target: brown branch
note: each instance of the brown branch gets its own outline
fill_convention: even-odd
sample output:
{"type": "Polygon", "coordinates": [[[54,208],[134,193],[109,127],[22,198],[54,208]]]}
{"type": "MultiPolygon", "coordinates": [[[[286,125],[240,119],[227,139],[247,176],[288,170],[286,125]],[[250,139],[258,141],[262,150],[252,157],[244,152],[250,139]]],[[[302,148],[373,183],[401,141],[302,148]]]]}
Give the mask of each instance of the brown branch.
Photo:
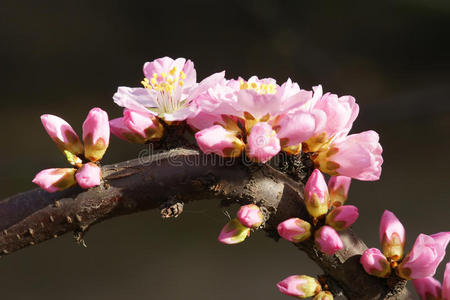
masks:
{"type": "MultiPolygon", "coordinates": [[[[178,202],[187,203],[194,200],[211,199],[221,200],[224,205],[232,203],[256,203],[262,208],[266,218],[264,229],[269,236],[277,240],[276,226],[282,221],[291,217],[308,218],[302,201],[303,185],[267,165],[254,165],[247,167],[239,162],[219,159],[215,156],[203,155],[194,150],[176,149],[148,157],[145,162],[139,159],[102,167],[105,183],[98,187],[86,191],[76,187],[62,192],[50,194],[40,189],[33,190],[10,197],[0,202],[0,254],[4,255],[58,236],[68,232],[74,232],[79,242],[88,228],[94,224],[113,217],[151,209],[163,209],[164,216],[169,216],[172,210],[166,208],[175,206],[175,215],[183,208],[178,202]]],[[[306,252],[324,271],[331,287],[337,286],[348,299],[411,299],[402,282],[388,286],[385,281],[368,275],[364,272],[359,263],[359,257],[366,248],[363,242],[350,231],[341,234],[346,248],[333,256],[321,254],[311,241],[296,246],[301,250],[306,252]]]]}

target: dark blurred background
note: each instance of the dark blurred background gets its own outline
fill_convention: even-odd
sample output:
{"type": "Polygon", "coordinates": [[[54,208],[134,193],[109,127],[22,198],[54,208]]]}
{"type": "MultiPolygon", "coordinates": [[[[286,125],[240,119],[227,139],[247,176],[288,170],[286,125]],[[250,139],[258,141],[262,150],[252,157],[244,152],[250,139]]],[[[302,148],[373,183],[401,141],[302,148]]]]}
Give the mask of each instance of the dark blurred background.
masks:
{"type": "MultiPolygon", "coordinates": [[[[30,180],[43,168],[69,166],[40,124],[39,116],[45,112],[62,116],[80,133],[83,120],[91,107],[99,106],[108,111],[111,118],[120,116],[121,111],[111,100],[118,85],[139,86],[144,62],[163,56],[191,58],[195,63],[199,79],[225,68],[228,77],[271,76],[282,82],[289,77],[305,88],[321,83],[326,91],[354,95],[362,108],[353,132],[371,129],[380,132],[385,161],[382,179],[377,182],[353,182],[349,202],[359,207],[361,216],[354,230],[372,247],[378,247],[378,224],[383,209],[393,210],[407,228],[408,249],[418,234],[450,230],[449,209],[450,100],[447,91],[450,80],[450,2],[441,0],[355,1],[198,1],[8,1],[0,0],[0,75],[2,128],[0,132],[1,198],[35,187],[30,180]]],[[[216,242],[217,234],[228,219],[216,203],[204,201],[186,207],[186,211],[176,220],[163,221],[154,211],[114,219],[96,226],[87,234],[87,249],[77,246],[70,235],[32,247],[0,259],[0,287],[2,299],[252,299],[288,299],[277,292],[276,282],[291,274],[319,274],[320,270],[285,241],[276,243],[257,232],[244,244],[227,247],[216,242]]],[[[104,164],[135,158],[140,148],[112,138],[111,146],[104,159],[104,164]]],[[[437,276],[442,280],[442,265],[437,276]]]]}

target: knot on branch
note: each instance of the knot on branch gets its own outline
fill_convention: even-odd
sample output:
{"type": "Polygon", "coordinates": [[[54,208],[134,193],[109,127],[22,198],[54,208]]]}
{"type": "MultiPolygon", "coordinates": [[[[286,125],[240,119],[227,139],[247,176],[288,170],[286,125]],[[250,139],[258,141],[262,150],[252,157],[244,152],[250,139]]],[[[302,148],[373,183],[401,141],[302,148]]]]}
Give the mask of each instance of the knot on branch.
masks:
{"type": "Polygon", "coordinates": [[[184,203],[175,196],[171,196],[169,199],[160,206],[161,217],[165,219],[170,218],[177,218],[183,211],[184,203]]]}

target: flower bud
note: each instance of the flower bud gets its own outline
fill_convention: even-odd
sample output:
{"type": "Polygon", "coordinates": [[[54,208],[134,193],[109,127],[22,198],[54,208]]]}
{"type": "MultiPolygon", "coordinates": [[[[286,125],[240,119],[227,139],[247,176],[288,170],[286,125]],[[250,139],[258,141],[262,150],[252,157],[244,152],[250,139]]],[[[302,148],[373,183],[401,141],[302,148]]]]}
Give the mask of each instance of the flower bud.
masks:
{"type": "Polygon", "coordinates": [[[349,228],[359,217],[358,208],[352,205],[345,205],[343,206],[335,207],[326,217],[326,224],[332,227],[337,230],[344,230],[349,228]]]}
{"type": "Polygon", "coordinates": [[[259,227],[262,223],[263,221],[263,217],[262,213],[257,205],[253,204],[249,204],[247,205],[241,206],[237,213],[237,217],[241,224],[247,227],[251,228],[255,228],[259,227]]]}
{"type": "Polygon", "coordinates": [[[445,268],[443,281],[442,290],[442,300],[450,300],[450,262],[446,264],[446,268],[445,268]]]}
{"type": "Polygon", "coordinates": [[[413,284],[417,293],[420,297],[423,300],[440,300],[444,298],[441,298],[441,286],[440,282],[432,277],[424,277],[426,278],[421,278],[413,280],[413,284]]]}
{"type": "Polygon", "coordinates": [[[360,259],[360,263],[361,263],[365,271],[370,275],[382,278],[388,277],[391,273],[391,266],[386,257],[382,254],[380,250],[376,248],[371,248],[364,251],[364,252],[360,259]]]}
{"type": "Polygon", "coordinates": [[[119,118],[116,118],[109,121],[110,129],[112,134],[113,134],[119,138],[128,142],[138,144],[145,144],[146,142],[144,138],[140,135],[134,132],[128,128],[125,124],[123,120],[123,117],[119,118]]]}
{"type": "Polygon", "coordinates": [[[421,234],[418,236],[410,252],[406,256],[398,267],[397,272],[399,276],[405,279],[415,279],[427,277],[434,275],[439,264],[445,256],[445,250],[448,243],[448,239],[447,236],[450,235],[450,231],[446,233],[440,233],[432,236],[421,234]]]}
{"type": "Polygon", "coordinates": [[[329,201],[329,197],[327,185],[324,178],[323,174],[316,168],[312,173],[307,182],[305,186],[305,205],[310,215],[316,218],[325,215],[328,211],[330,202],[329,201]]]}
{"type": "Polygon", "coordinates": [[[303,241],[307,239],[311,236],[311,225],[307,222],[298,218],[291,218],[282,222],[277,226],[277,230],[280,236],[285,239],[289,241],[294,243],[298,243],[303,241]]]}
{"type": "Polygon", "coordinates": [[[332,292],[326,291],[322,291],[320,292],[315,296],[314,296],[313,300],[333,300],[334,298],[332,294],[330,293],[332,292]]]}
{"type": "Polygon", "coordinates": [[[279,153],[281,149],[280,142],[275,132],[269,124],[265,122],[260,122],[253,126],[247,138],[247,154],[250,159],[260,162],[264,163],[271,159],[274,156],[279,153]]]}
{"type": "Polygon", "coordinates": [[[70,152],[75,155],[83,154],[83,146],[78,136],[70,125],[64,120],[56,116],[48,114],[41,115],[41,121],[45,129],[49,135],[56,144],[60,150],[64,152],[66,150],[70,152]]]}
{"type": "Polygon", "coordinates": [[[241,139],[237,137],[234,133],[227,130],[220,125],[216,125],[211,127],[204,129],[196,133],[195,136],[199,147],[205,154],[214,153],[221,156],[226,157],[236,157],[240,156],[245,146],[241,139]]]}
{"type": "Polygon", "coordinates": [[[404,227],[398,219],[391,211],[385,210],[381,218],[379,231],[380,237],[380,241],[382,248],[383,253],[386,257],[396,261],[400,260],[404,254],[404,248],[406,240],[404,227]]]}
{"type": "Polygon", "coordinates": [[[351,181],[351,178],[346,176],[331,176],[328,182],[328,188],[330,197],[331,205],[335,206],[335,207],[343,205],[346,202],[351,181]]]}
{"type": "Polygon", "coordinates": [[[321,291],[321,286],[319,282],[314,278],[304,275],[292,275],[279,282],[277,286],[281,293],[286,295],[293,296],[300,298],[307,298],[313,296],[321,291]]]}
{"type": "Polygon", "coordinates": [[[315,243],[319,250],[327,254],[332,255],[343,248],[343,243],[337,232],[332,227],[324,225],[315,232],[315,243]]]}
{"type": "Polygon", "coordinates": [[[328,150],[321,151],[314,158],[315,165],[323,172],[332,176],[341,175],[365,181],[374,181],[379,179],[381,174],[381,166],[383,162],[382,153],[382,148],[379,142],[379,135],[374,131],[367,131],[356,134],[353,134],[337,140],[333,141],[328,150]]]}
{"type": "Polygon", "coordinates": [[[92,108],[89,113],[83,124],[83,139],[85,146],[85,157],[91,161],[95,162],[101,159],[106,151],[109,144],[110,130],[107,113],[99,108],[92,108]]]}
{"type": "Polygon", "coordinates": [[[83,164],[81,168],[76,172],[75,177],[76,180],[81,188],[86,189],[96,186],[100,185],[101,181],[101,168],[97,165],[94,163],[85,163],[87,164],[83,164]]]}
{"type": "Polygon", "coordinates": [[[39,172],[32,181],[34,183],[38,185],[43,189],[50,193],[63,190],[68,188],[76,184],[74,176],[76,169],[72,168],[54,168],[50,169],[46,169],[39,172]]]}
{"type": "Polygon", "coordinates": [[[243,242],[246,239],[250,232],[250,228],[246,227],[240,223],[238,219],[236,218],[234,219],[233,219],[224,226],[219,235],[218,240],[220,242],[224,244],[235,244],[243,242]]]}
{"type": "Polygon", "coordinates": [[[158,140],[162,137],[164,132],[164,128],[155,116],[148,114],[147,115],[142,113],[127,109],[125,109],[123,113],[124,116],[123,119],[124,124],[134,133],[138,134],[145,142],[150,141],[158,140]]]}

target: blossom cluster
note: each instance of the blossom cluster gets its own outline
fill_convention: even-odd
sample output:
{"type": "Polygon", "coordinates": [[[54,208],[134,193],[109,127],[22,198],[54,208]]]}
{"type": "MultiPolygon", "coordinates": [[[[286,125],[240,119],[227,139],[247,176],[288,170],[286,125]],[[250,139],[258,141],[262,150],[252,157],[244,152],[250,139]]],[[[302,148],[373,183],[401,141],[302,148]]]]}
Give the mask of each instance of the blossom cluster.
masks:
{"type": "Polygon", "coordinates": [[[78,183],[80,187],[87,189],[92,187],[97,186],[101,183],[101,170],[97,163],[101,160],[109,144],[110,132],[107,113],[99,108],[92,108],[83,124],[83,144],[74,130],[66,121],[56,116],[47,114],[41,116],[41,120],[44,127],[50,137],[64,154],[73,168],[53,168],[40,171],[32,181],[48,192],[54,192],[66,189],[78,183]]]}
{"type": "MultiPolygon", "coordinates": [[[[92,108],[83,125],[83,144],[71,126],[65,120],[53,115],[42,115],[41,119],[46,131],[65,155],[72,168],[57,168],[42,170],[32,181],[48,192],[60,191],[77,184],[86,189],[100,185],[102,181],[100,162],[109,144],[110,132],[123,140],[137,144],[146,144],[164,139],[169,127],[180,126],[189,127],[202,153],[231,158],[245,156],[255,163],[266,163],[279,154],[296,155],[303,153],[313,161],[314,168],[305,185],[304,202],[308,215],[285,220],[276,226],[279,236],[295,244],[311,240],[317,249],[326,255],[333,255],[345,247],[338,232],[347,229],[359,218],[358,208],[346,204],[351,180],[374,181],[380,178],[383,159],[378,134],[371,130],[355,134],[349,134],[360,108],[353,97],[324,93],[321,84],[307,91],[290,79],[279,85],[274,78],[260,78],[253,76],[248,79],[226,79],[224,71],[213,74],[198,82],[193,62],[182,58],[163,57],[144,64],[142,87],[119,87],[112,100],[123,109],[123,116],[109,121],[108,114],[99,108],[92,108]],[[324,176],[329,176],[328,184],[324,176]]],[[[450,263],[448,264],[442,285],[432,277],[443,258],[450,238],[450,232],[443,232],[432,235],[419,235],[411,251],[405,256],[405,229],[393,213],[385,210],[380,225],[381,251],[375,248],[366,250],[359,261],[368,274],[382,278],[397,276],[407,280],[412,279],[421,299],[450,300],[450,263]]],[[[242,243],[255,230],[264,226],[265,216],[257,203],[241,206],[236,217],[228,222],[219,234],[218,241],[225,244],[242,243]]],[[[314,278],[304,275],[292,275],[277,284],[282,293],[300,298],[314,297],[313,300],[331,300],[334,296],[314,278]]]]}
{"type": "Polygon", "coordinates": [[[431,235],[419,234],[410,252],[406,256],[404,251],[406,240],[405,228],[396,216],[391,212],[387,210],[383,214],[380,223],[380,227],[379,231],[382,250],[375,248],[371,248],[365,251],[361,257],[360,261],[365,271],[371,275],[383,278],[389,277],[393,273],[401,278],[408,280],[413,280],[415,287],[423,300],[434,299],[440,300],[440,299],[448,300],[450,295],[450,283],[448,278],[450,275],[450,264],[447,264],[447,268],[444,283],[444,288],[443,292],[446,296],[441,298],[441,287],[439,282],[432,278],[437,268],[445,256],[447,246],[450,241],[450,232],[441,232],[431,235]]]}
{"type": "Polygon", "coordinates": [[[113,98],[117,105],[124,107],[124,117],[110,121],[112,133],[133,143],[145,143],[163,138],[164,128],[161,123],[172,125],[178,122],[185,122],[193,129],[199,147],[205,154],[212,153],[225,157],[239,157],[244,151],[251,160],[264,163],[282,151],[291,154],[297,154],[302,151],[310,154],[317,168],[330,175],[342,175],[362,180],[376,180],[380,178],[382,160],[378,134],[372,130],[356,134],[348,134],[359,111],[359,107],[352,96],[339,96],[329,93],[324,94],[320,85],[309,91],[300,88],[298,84],[289,79],[279,86],[273,78],[258,79],[255,75],[249,79],[225,79],[225,72],[218,72],[197,83],[196,73],[193,62],[182,58],[174,59],[164,57],[144,64],[143,71],[145,76],[141,83],[143,87],[119,87],[113,98]]]}

